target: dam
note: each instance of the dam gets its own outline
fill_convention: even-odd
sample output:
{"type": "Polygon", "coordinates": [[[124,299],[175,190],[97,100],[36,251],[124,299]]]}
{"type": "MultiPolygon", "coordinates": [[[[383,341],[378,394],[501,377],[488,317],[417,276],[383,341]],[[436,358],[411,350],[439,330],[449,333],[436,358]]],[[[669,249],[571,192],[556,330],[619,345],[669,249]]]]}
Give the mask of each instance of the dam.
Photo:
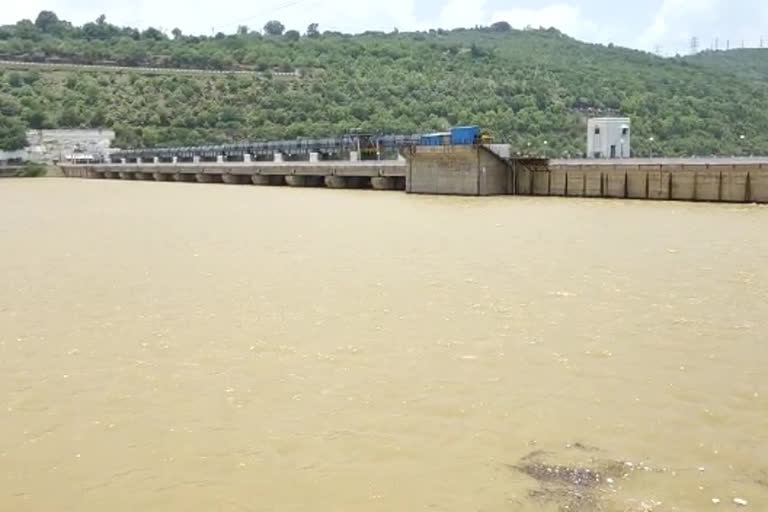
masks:
{"type": "Polygon", "coordinates": [[[316,153],[307,153],[303,159],[288,160],[279,152],[272,153],[270,161],[246,155],[239,161],[229,161],[221,154],[207,162],[197,156],[188,161],[155,157],[148,161],[138,158],[106,163],[76,163],[59,165],[65,176],[79,178],[141,180],[342,188],[370,188],[378,190],[401,190],[411,193],[445,195],[487,196],[494,195],[545,196],[748,203],[768,203],[768,158],[639,158],[604,160],[583,159],[551,160],[543,158],[513,156],[507,144],[475,144],[471,145],[410,145],[390,159],[361,160],[359,153],[352,151],[344,158],[321,160],[316,153]]]}

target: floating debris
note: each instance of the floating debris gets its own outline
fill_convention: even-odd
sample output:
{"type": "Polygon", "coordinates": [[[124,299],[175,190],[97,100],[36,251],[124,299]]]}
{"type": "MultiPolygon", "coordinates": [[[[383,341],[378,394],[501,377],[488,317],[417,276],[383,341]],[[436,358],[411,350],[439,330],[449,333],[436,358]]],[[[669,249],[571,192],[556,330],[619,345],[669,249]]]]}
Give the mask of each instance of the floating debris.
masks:
{"type": "Polygon", "coordinates": [[[589,468],[564,466],[560,465],[550,465],[538,462],[515,467],[520,471],[540,482],[554,482],[573,486],[586,487],[594,487],[600,483],[600,473],[589,468]]]}
{"type": "MultiPolygon", "coordinates": [[[[536,450],[523,457],[518,464],[509,467],[526,475],[537,481],[540,487],[529,492],[529,498],[557,504],[561,512],[572,512],[602,510],[601,501],[601,494],[627,473],[624,461],[600,460],[590,457],[582,463],[567,464],[546,462],[553,454],[540,450],[536,450]]],[[[567,446],[591,452],[599,449],[575,443],[567,446]]]]}
{"type": "Polygon", "coordinates": [[[721,501],[720,499],[716,498],[712,498],[712,503],[716,505],[720,503],[721,501]]]}
{"type": "Polygon", "coordinates": [[[741,506],[746,506],[748,505],[748,501],[744,499],[740,498],[734,498],[733,500],[734,504],[741,506]]]}
{"type": "Polygon", "coordinates": [[[554,502],[561,503],[559,510],[563,512],[573,512],[599,510],[599,500],[594,494],[581,492],[577,490],[565,489],[539,489],[528,492],[531,499],[549,502],[554,502]]]}

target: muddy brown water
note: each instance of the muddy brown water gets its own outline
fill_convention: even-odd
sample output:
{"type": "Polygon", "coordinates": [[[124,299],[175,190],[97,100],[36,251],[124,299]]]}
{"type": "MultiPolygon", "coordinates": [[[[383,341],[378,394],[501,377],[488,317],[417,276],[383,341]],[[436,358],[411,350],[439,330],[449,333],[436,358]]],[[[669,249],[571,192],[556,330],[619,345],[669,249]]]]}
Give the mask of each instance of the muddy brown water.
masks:
{"type": "Polygon", "coordinates": [[[768,510],[768,210],[760,206],[563,199],[418,197],[397,193],[139,182],[40,179],[2,181],[0,195],[0,511],[197,510],[311,511],[322,510],[561,511],[586,491],[583,509],[611,512],[733,510],[733,497],[747,499],[751,510],[768,510]],[[583,477],[603,467],[613,469],[597,483],[583,477]],[[573,482],[539,474],[561,469],[573,482]]]}

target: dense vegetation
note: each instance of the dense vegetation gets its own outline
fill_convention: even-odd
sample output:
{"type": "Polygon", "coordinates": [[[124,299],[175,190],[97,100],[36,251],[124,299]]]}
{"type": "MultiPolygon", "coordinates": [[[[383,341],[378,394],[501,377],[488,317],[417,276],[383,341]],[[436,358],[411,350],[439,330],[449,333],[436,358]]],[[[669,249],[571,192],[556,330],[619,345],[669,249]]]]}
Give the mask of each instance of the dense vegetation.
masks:
{"type": "Polygon", "coordinates": [[[698,65],[706,66],[724,73],[733,75],[735,77],[746,77],[765,80],[768,79],[768,50],[755,48],[753,49],[739,49],[724,51],[705,51],[689,57],[687,60],[698,65]]]}
{"type": "Polygon", "coordinates": [[[235,35],[187,36],[175,29],[171,38],[159,31],[114,27],[103,18],[78,28],[45,11],[34,23],[28,20],[0,28],[0,58],[150,66],[258,70],[262,75],[178,75],[137,72],[0,71],[0,148],[23,146],[25,128],[82,127],[114,127],[120,146],[182,145],[237,140],[339,134],[356,127],[375,132],[411,133],[443,129],[456,124],[477,123],[523,150],[546,151],[551,155],[580,155],[584,150],[586,116],[624,114],[632,118],[634,154],[686,155],[768,153],[768,49],[667,59],[632,50],[580,43],[553,29],[516,31],[503,22],[486,28],[414,33],[367,33],[353,36],[321,31],[314,24],[302,35],[277,23],[269,23],[262,34],[240,27],[235,35]],[[294,79],[272,76],[269,72],[300,69],[300,76],[294,79]]]}

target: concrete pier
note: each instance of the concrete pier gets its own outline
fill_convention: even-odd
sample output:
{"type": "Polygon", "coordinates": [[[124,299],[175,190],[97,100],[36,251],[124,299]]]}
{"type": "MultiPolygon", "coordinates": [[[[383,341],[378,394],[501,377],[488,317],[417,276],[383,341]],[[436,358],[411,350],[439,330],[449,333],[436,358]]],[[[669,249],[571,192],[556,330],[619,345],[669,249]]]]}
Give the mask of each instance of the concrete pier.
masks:
{"type": "Polygon", "coordinates": [[[172,175],[168,174],[155,172],[152,175],[155,181],[169,181],[172,179],[172,175]]]}
{"type": "Polygon", "coordinates": [[[321,176],[293,175],[285,177],[285,181],[289,186],[298,187],[318,187],[324,185],[324,178],[321,176]]]}
{"type": "Polygon", "coordinates": [[[370,179],[362,177],[352,177],[330,176],[326,176],[324,179],[325,187],[341,189],[348,188],[355,188],[360,189],[369,187],[371,183],[370,179]]]}
{"type": "Polygon", "coordinates": [[[277,186],[286,185],[284,176],[278,175],[252,175],[250,178],[252,183],[256,185],[273,186],[277,186]]]}
{"type": "Polygon", "coordinates": [[[196,178],[194,174],[176,173],[172,175],[174,181],[179,182],[195,182],[196,178]]]}
{"type": "Polygon", "coordinates": [[[372,177],[371,180],[371,185],[374,190],[404,190],[405,186],[404,179],[395,177],[372,177]]]}
{"type": "Polygon", "coordinates": [[[248,176],[233,174],[222,174],[221,177],[223,182],[227,184],[244,184],[251,183],[248,176]]]}
{"type": "Polygon", "coordinates": [[[135,174],[132,172],[119,172],[119,177],[124,180],[131,180],[135,179],[135,174]]]}

